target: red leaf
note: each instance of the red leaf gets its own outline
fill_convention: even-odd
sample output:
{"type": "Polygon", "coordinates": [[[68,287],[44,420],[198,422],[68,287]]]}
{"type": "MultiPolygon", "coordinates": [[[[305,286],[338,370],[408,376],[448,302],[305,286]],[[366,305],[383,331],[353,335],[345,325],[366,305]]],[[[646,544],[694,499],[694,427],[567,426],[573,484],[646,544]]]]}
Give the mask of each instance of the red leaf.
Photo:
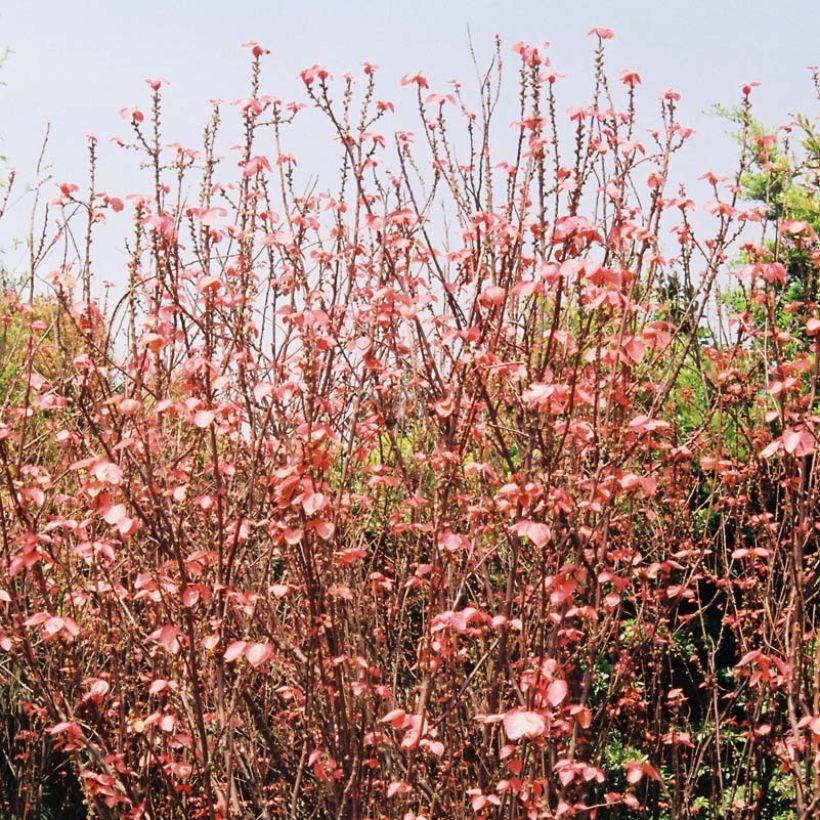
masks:
{"type": "Polygon", "coordinates": [[[366,557],[367,553],[365,549],[351,547],[336,553],[336,558],[337,562],[343,565],[347,565],[366,557]]]}
{"type": "Polygon", "coordinates": [[[394,709],[378,720],[381,723],[390,723],[393,729],[402,729],[405,725],[405,720],[407,716],[405,710],[401,709],[394,709]]]}

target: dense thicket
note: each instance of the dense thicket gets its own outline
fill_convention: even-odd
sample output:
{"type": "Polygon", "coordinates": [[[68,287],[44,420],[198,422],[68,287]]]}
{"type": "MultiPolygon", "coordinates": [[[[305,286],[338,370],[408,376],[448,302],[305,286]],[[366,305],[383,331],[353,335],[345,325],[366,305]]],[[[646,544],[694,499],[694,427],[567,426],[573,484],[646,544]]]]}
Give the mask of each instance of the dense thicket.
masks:
{"type": "Polygon", "coordinates": [[[470,102],[459,87],[437,95],[419,73],[402,80],[418,96],[419,129],[386,137],[394,106],[376,93],[376,67],[366,64],[360,81],[315,66],[302,72],[307,103],[332,125],[340,172],[334,186],[300,188],[288,128],[303,106],[263,94],[259,72],[265,49],[252,42],[252,86],[234,110],[217,102],[198,149],[166,144],[161,121],[162,82],[150,81],[150,108],[123,110],[148,192],[119,198],[96,189],[96,143],[92,140],[90,190],[62,182],[41,230],[32,235],[27,287],[5,294],[0,342],[0,696],[2,703],[0,802],[7,817],[281,818],[815,817],[820,806],[816,439],[818,368],[817,144],[808,121],[770,135],[752,122],[749,85],[741,91],[738,165],[729,179],[706,174],[712,197],[699,217],[687,190],[670,186],[671,164],[692,133],[678,122],[676,92],[664,92],[650,133],[636,125],[637,73],[607,79],[603,45],[612,33],[598,29],[591,100],[567,114],[544,48],[517,45],[519,112],[510,151],[495,153],[501,52],[470,102]],[[131,225],[126,287],[120,300],[95,300],[95,227],[105,219],[131,225]],[[239,160],[217,148],[226,115],[242,120],[239,160]]]}

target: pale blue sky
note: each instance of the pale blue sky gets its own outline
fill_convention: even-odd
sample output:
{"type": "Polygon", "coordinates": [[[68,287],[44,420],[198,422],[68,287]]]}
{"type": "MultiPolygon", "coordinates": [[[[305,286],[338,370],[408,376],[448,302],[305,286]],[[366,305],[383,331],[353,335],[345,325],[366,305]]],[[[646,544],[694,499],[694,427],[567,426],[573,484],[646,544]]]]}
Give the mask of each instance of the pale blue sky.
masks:
{"type": "MultiPolygon", "coordinates": [[[[612,72],[633,67],[643,75],[639,104],[651,109],[660,91],[671,86],[682,93],[681,120],[699,132],[680,168],[687,174],[710,169],[727,172],[733,149],[724,124],[704,112],[714,103],[735,104],[740,82],[761,81],[754,97],[757,116],[774,124],[796,111],[814,113],[817,107],[806,66],[820,62],[820,15],[810,0],[656,0],[589,0],[576,3],[527,0],[340,2],[249,0],[178,2],[102,0],[0,0],[0,43],[14,50],[0,76],[0,150],[17,169],[21,182],[31,181],[37,150],[48,121],[51,125],[50,159],[55,179],[84,182],[85,132],[104,137],[127,132],[117,113],[122,106],[146,103],[145,77],[161,76],[171,81],[166,103],[170,118],[165,137],[195,146],[212,96],[233,99],[246,95],[248,60],[239,43],[256,38],[273,51],[265,66],[263,91],[286,98],[302,97],[295,76],[305,66],[318,62],[337,72],[357,69],[365,58],[381,65],[380,94],[413,111],[409,90],[399,88],[398,78],[407,71],[424,70],[436,91],[456,76],[467,84],[473,75],[468,50],[468,27],[480,57],[489,57],[495,33],[502,35],[510,69],[514,65],[509,49],[515,41],[550,42],[554,67],[568,75],[560,94],[564,107],[586,103],[589,88],[593,42],[584,35],[593,26],[613,27],[617,37],[607,45],[612,72]]],[[[107,143],[101,147],[101,187],[114,193],[128,193],[134,178],[125,156],[107,143]]],[[[27,204],[21,200],[0,229],[0,247],[22,225],[27,204]]],[[[312,144],[311,169],[324,171],[321,139],[312,144]]]]}

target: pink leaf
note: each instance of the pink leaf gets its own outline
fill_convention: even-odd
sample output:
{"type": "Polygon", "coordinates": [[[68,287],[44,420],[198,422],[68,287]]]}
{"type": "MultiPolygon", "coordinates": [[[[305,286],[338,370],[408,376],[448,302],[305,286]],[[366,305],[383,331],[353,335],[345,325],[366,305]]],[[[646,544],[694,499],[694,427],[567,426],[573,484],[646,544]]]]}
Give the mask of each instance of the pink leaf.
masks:
{"type": "Polygon", "coordinates": [[[214,420],[215,416],[214,411],[206,410],[198,410],[193,417],[193,424],[200,429],[208,428],[214,420]]]}
{"type": "Polygon", "coordinates": [[[224,654],[225,661],[230,663],[243,654],[248,644],[244,641],[235,641],[228,646],[224,654]]]}
{"type": "Polygon", "coordinates": [[[117,525],[126,515],[127,511],[125,505],[121,504],[118,504],[107,507],[104,513],[103,517],[106,522],[111,525],[117,525]]]}
{"type": "Polygon", "coordinates": [[[504,729],[507,736],[510,740],[517,740],[523,738],[533,738],[542,735],[546,730],[546,724],[543,718],[538,713],[530,711],[514,711],[506,714],[503,719],[504,729]]]}
{"type": "Polygon", "coordinates": [[[566,698],[568,691],[568,686],[566,680],[555,680],[548,686],[547,695],[548,700],[552,706],[558,706],[566,698]]]}
{"type": "Polygon", "coordinates": [[[302,500],[302,505],[306,515],[313,515],[321,509],[326,502],[325,496],[321,493],[308,493],[302,500]]]}
{"type": "Polygon", "coordinates": [[[765,459],[769,459],[779,451],[783,443],[777,438],[764,448],[759,454],[761,458],[765,459]]]}
{"type": "Polygon", "coordinates": [[[320,538],[327,540],[332,539],[335,532],[335,527],[333,523],[328,521],[321,521],[316,523],[315,529],[320,538]]]}
{"type": "Polygon", "coordinates": [[[108,682],[104,680],[98,679],[89,687],[89,695],[93,698],[97,699],[102,698],[108,693],[110,686],[108,682]]]}
{"type": "Polygon", "coordinates": [[[253,643],[248,645],[245,655],[249,663],[256,668],[269,659],[273,655],[273,650],[270,644],[264,643],[253,643]]]}
{"type": "Polygon", "coordinates": [[[470,541],[466,536],[459,534],[448,529],[439,534],[437,541],[439,547],[453,553],[462,550],[469,550],[470,546],[470,541]]]}
{"type": "Polygon", "coordinates": [[[661,780],[660,776],[655,768],[651,764],[640,761],[629,761],[624,764],[626,768],[626,780],[628,784],[633,785],[637,784],[645,775],[657,781],[661,780]]]}
{"type": "Polygon", "coordinates": [[[50,734],[59,734],[64,732],[68,732],[79,735],[81,734],[81,730],[79,726],[72,722],[64,721],[58,723],[51,727],[45,730],[50,734]]]}
{"type": "Polygon", "coordinates": [[[518,523],[515,528],[519,535],[529,538],[537,548],[541,549],[547,544],[551,536],[550,528],[545,524],[526,520],[518,523]]]}
{"type": "Polygon", "coordinates": [[[448,397],[439,400],[434,403],[433,407],[436,413],[442,418],[446,418],[453,414],[455,407],[454,399],[448,397]]]}
{"type": "Polygon", "coordinates": [[[256,401],[259,402],[273,392],[273,384],[265,382],[259,382],[253,389],[253,394],[256,401]]]}
{"type": "Polygon", "coordinates": [[[758,660],[761,656],[761,652],[758,650],[752,650],[744,655],[741,659],[737,664],[738,668],[747,665],[752,662],[758,660]]]}
{"type": "Polygon", "coordinates": [[[285,541],[290,545],[294,545],[299,543],[302,539],[303,535],[303,531],[300,529],[288,529],[284,531],[283,536],[285,541]]]}
{"type": "Polygon", "coordinates": [[[799,458],[811,454],[814,450],[815,442],[814,437],[810,431],[803,429],[790,428],[785,430],[782,437],[784,449],[789,453],[799,458]]]}
{"type": "Polygon", "coordinates": [[[445,750],[444,744],[440,741],[429,741],[424,744],[430,753],[438,757],[443,757],[445,750]]]}
{"type": "Polygon", "coordinates": [[[178,629],[170,625],[164,625],[159,631],[157,639],[160,644],[173,654],[176,654],[179,650],[180,646],[178,638],[180,634],[178,629]]]}
{"type": "Polygon", "coordinates": [[[644,774],[643,769],[643,765],[641,761],[630,761],[625,764],[626,770],[626,780],[628,784],[635,785],[640,782],[644,774]]]}
{"type": "Polygon", "coordinates": [[[387,791],[387,797],[391,798],[398,794],[406,794],[410,789],[409,785],[403,782],[395,781],[389,784],[387,791]]]}
{"type": "Polygon", "coordinates": [[[117,485],[122,483],[122,472],[118,465],[105,461],[100,461],[93,466],[91,473],[95,479],[103,483],[107,483],[117,485]]]}
{"type": "Polygon", "coordinates": [[[196,605],[200,598],[200,593],[198,589],[194,587],[187,587],[182,594],[182,601],[184,606],[188,607],[192,607],[196,605]]]}
{"type": "Polygon", "coordinates": [[[569,785],[575,778],[575,772],[570,768],[563,768],[559,773],[559,779],[562,785],[565,786],[569,785]]]}
{"type": "Polygon", "coordinates": [[[49,636],[52,636],[62,630],[65,624],[62,618],[55,616],[45,621],[43,628],[44,633],[49,636]]]}

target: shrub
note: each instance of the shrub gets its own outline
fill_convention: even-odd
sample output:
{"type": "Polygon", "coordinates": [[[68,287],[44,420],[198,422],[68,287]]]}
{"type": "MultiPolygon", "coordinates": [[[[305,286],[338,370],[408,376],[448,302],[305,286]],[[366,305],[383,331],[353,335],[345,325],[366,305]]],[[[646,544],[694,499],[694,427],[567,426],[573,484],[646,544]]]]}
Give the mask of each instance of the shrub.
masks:
{"type": "Polygon", "coordinates": [[[785,225],[774,248],[747,236],[764,215],[740,199],[740,183],[754,161],[749,87],[743,88],[739,164],[728,186],[715,176],[707,235],[695,231],[689,194],[667,191],[674,159],[692,133],[678,121],[678,94],[668,90],[648,138],[637,130],[637,73],[606,74],[603,30],[595,30],[595,83],[589,103],[559,116],[559,82],[542,47],[517,45],[519,118],[506,162],[495,155],[501,50],[472,102],[459,86],[437,95],[422,74],[405,75],[422,119],[419,133],[382,137],[394,107],[376,92],[376,67],[365,63],[362,83],[315,66],[301,73],[308,105],[328,121],[338,139],[339,173],[335,189],[301,188],[288,131],[304,106],[261,93],[263,47],[251,42],[251,92],[235,104],[244,134],[236,167],[217,153],[225,111],[217,102],[198,150],[163,143],[161,81],[150,81],[150,108],[123,110],[151,193],[127,198],[132,227],[126,294],[109,309],[92,299],[91,238],[100,220],[124,210],[121,198],[63,183],[57,195],[59,241],[68,218],[87,232],[79,257],[50,275],[49,316],[73,329],[71,354],[53,374],[37,359],[39,324],[12,319],[24,341],[19,366],[7,367],[0,444],[0,651],[8,720],[26,732],[5,746],[6,809],[22,817],[42,811],[36,786],[78,795],[98,817],[631,817],[774,817],[793,808],[803,818],[817,811],[818,744],[815,430],[818,318],[800,328],[815,347],[797,347],[774,319],[787,247],[818,253],[816,235],[785,225]],[[727,317],[717,287],[741,241],[747,258],[734,315],[727,317]]]}

